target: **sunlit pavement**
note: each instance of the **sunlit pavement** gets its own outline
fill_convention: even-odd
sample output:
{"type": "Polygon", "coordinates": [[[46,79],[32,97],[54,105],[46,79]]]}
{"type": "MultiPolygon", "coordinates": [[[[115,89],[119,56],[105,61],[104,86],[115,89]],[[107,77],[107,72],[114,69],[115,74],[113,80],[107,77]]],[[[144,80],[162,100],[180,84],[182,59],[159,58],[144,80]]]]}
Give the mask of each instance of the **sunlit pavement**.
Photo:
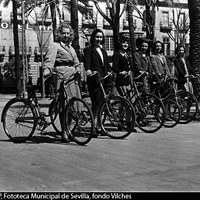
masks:
{"type": "MultiPolygon", "coordinates": [[[[173,128],[161,128],[158,132],[151,134],[140,132],[134,133],[122,140],[115,140],[104,136],[92,139],[86,146],[79,146],[74,143],[65,144],[60,142],[60,136],[56,134],[50,126],[42,136],[36,131],[32,140],[26,143],[16,144],[10,142],[2,129],[2,123],[0,126],[0,159],[1,157],[0,167],[1,171],[0,176],[0,191],[72,191],[164,191],[200,191],[200,120],[196,120],[188,124],[184,125],[179,124],[173,128]]],[[[1,102],[0,111],[5,102],[1,102]]]]}

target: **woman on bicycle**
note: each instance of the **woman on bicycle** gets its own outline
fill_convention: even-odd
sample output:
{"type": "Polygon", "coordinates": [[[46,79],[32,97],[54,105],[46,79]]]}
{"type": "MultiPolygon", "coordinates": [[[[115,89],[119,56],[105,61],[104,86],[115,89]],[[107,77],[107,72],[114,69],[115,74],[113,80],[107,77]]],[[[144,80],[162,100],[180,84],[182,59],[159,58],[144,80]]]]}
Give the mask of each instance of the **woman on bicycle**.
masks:
{"type": "Polygon", "coordinates": [[[169,69],[166,57],[163,54],[163,46],[162,42],[158,41],[157,41],[153,44],[152,49],[152,53],[150,57],[150,59],[152,67],[152,73],[154,74],[151,74],[151,88],[153,89],[157,84],[155,83],[160,82],[164,79],[165,75],[166,76],[170,78],[172,77],[171,72],[170,74],[170,69],[169,69]]]}
{"type": "MultiPolygon", "coordinates": [[[[99,72],[100,76],[103,77],[110,71],[111,71],[111,67],[108,60],[108,56],[106,52],[101,46],[102,45],[103,45],[105,41],[105,37],[103,31],[99,29],[95,29],[92,34],[91,37],[90,41],[90,45],[84,49],[84,65],[86,72],[88,89],[92,104],[92,110],[95,122],[95,128],[96,134],[95,132],[94,137],[98,137],[98,135],[103,135],[103,133],[101,129],[97,120],[98,113],[102,102],[104,99],[102,89],[101,89],[97,75],[94,75],[95,71],[99,72]]],[[[110,90],[111,85],[111,81],[109,77],[108,79],[104,81],[103,85],[106,91],[110,90]]]]}
{"type": "Polygon", "coordinates": [[[192,93],[193,93],[193,87],[191,82],[190,81],[189,77],[190,75],[195,76],[196,74],[193,68],[190,66],[188,58],[185,55],[185,49],[184,45],[180,44],[176,49],[175,51],[176,55],[175,60],[174,58],[174,63],[176,71],[176,75],[178,79],[178,89],[182,90],[180,89],[186,90],[192,93]]]}
{"type": "MultiPolygon", "coordinates": [[[[130,57],[128,52],[129,48],[129,38],[122,36],[120,39],[118,46],[118,50],[114,53],[113,58],[113,64],[112,68],[113,70],[116,74],[115,85],[118,92],[121,96],[125,96],[124,95],[127,91],[127,89],[130,89],[129,84],[130,86],[129,74],[132,70],[133,72],[133,66],[131,61],[131,57],[130,57]]],[[[129,127],[130,125],[131,127],[131,122],[127,122],[129,127]]],[[[132,130],[135,132],[137,132],[136,128],[132,130]]]]}
{"type": "Polygon", "coordinates": [[[137,80],[140,81],[143,83],[143,87],[142,90],[145,91],[149,91],[149,75],[151,72],[151,65],[149,53],[150,45],[152,41],[146,38],[137,38],[136,43],[136,45],[138,49],[134,54],[133,61],[134,70],[134,74],[136,77],[142,74],[144,75],[139,79],[137,80]]]}
{"type": "MultiPolygon", "coordinates": [[[[57,89],[58,89],[62,80],[68,80],[76,71],[80,71],[80,63],[74,48],[70,45],[73,39],[73,29],[67,24],[63,24],[58,27],[56,38],[56,41],[51,44],[47,51],[44,62],[44,73],[43,71],[44,76],[45,76],[49,74],[54,70],[58,76],[57,81],[57,89]]],[[[66,88],[66,92],[69,98],[75,96],[80,98],[81,96],[77,81],[73,80],[66,88]]],[[[64,125],[62,114],[60,116],[60,121],[62,129],[62,138],[63,142],[69,142],[68,135],[65,130],[64,125]]]]}

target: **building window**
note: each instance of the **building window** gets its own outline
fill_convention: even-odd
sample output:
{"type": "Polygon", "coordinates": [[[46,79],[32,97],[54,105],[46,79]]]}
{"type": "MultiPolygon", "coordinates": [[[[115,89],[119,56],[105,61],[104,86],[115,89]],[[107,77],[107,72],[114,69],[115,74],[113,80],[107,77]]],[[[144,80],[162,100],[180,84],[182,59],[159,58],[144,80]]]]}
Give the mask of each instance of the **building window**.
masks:
{"type": "Polygon", "coordinates": [[[170,55],[170,41],[168,37],[163,37],[163,41],[164,51],[163,50],[164,55],[170,55]]]}
{"type": "Polygon", "coordinates": [[[170,26],[169,25],[169,12],[167,11],[163,11],[162,14],[162,25],[166,27],[170,26]]]}
{"type": "Polygon", "coordinates": [[[180,28],[184,28],[184,27],[186,23],[185,13],[180,13],[179,18],[179,20],[178,24],[179,22],[179,26],[180,28]]]}
{"type": "Polygon", "coordinates": [[[105,47],[106,51],[113,51],[114,50],[113,37],[114,36],[106,36],[105,41],[105,47]]]}
{"type": "Polygon", "coordinates": [[[93,12],[89,11],[85,14],[84,15],[85,20],[92,20],[92,13],[93,12]]]}

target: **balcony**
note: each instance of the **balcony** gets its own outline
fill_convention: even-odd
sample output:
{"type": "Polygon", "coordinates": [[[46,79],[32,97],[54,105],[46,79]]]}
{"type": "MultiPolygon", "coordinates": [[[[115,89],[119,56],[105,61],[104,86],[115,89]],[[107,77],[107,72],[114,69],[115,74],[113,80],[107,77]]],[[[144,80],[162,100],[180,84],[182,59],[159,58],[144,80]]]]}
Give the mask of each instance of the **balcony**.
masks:
{"type": "Polygon", "coordinates": [[[104,19],[103,20],[103,29],[107,29],[111,30],[112,28],[108,22],[104,19]]]}
{"type": "Polygon", "coordinates": [[[36,17],[36,19],[35,19],[37,24],[41,25],[50,26],[52,23],[52,18],[49,16],[46,17],[46,18],[41,15],[38,14],[36,17]]]}
{"type": "MultiPolygon", "coordinates": [[[[129,25],[128,20],[124,19],[123,20],[123,30],[129,30],[129,25]]],[[[136,20],[133,21],[134,31],[136,29],[137,25],[136,24],[136,20]]]]}
{"type": "Polygon", "coordinates": [[[4,56],[5,54],[5,46],[0,46],[0,56],[4,56]]]}
{"type": "Polygon", "coordinates": [[[187,33],[189,29],[189,23],[186,23],[179,25],[178,31],[180,32],[178,33],[187,33]]]}
{"type": "Polygon", "coordinates": [[[172,31],[172,23],[169,22],[167,23],[160,22],[160,31],[163,32],[168,33],[172,31]]]}
{"type": "MultiPolygon", "coordinates": [[[[10,56],[14,56],[15,54],[15,50],[14,46],[10,46],[9,49],[9,54],[10,56]]],[[[26,48],[26,52],[27,56],[31,56],[32,51],[32,47],[31,46],[27,46],[26,48]]],[[[22,55],[22,46],[20,46],[19,49],[19,54],[22,55]]]]}
{"type": "Polygon", "coordinates": [[[82,28],[87,28],[92,29],[96,28],[96,24],[95,21],[97,20],[93,19],[95,20],[89,19],[85,19],[83,16],[82,21],[82,28]]]}

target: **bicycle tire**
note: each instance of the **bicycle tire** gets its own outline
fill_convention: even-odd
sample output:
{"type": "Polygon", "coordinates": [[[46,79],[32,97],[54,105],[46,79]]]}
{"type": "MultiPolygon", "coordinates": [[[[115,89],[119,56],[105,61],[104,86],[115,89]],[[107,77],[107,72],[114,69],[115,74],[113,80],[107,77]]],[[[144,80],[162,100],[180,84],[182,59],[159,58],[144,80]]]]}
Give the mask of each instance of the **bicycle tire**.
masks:
{"type": "Polygon", "coordinates": [[[119,96],[113,96],[109,97],[108,101],[103,103],[100,108],[98,119],[101,128],[106,135],[113,139],[123,139],[130,135],[135,125],[135,113],[134,109],[132,105],[128,100],[123,97],[119,96]]]}
{"type": "Polygon", "coordinates": [[[181,109],[181,119],[179,121],[180,124],[186,124],[192,121],[195,117],[198,111],[198,102],[195,96],[191,93],[187,91],[183,90],[179,90],[176,94],[177,98],[177,102],[181,109]]]}
{"type": "Polygon", "coordinates": [[[37,113],[33,105],[23,98],[13,98],[6,104],[2,112],[2,118],[3,128],[6,134],[11,140],[12,141],[18,143],[24,142],[31,138],[36,128],[38,119],[37,117],[37,113]]]}
{"type": "Polygon", "coordinates": [[[65,117],[64,119],[66,124],[65,125],[67,132],[69,135],[70,140],[71,140],[80,145],[84,145],[88,143],[91,139],[94,131],[94,120],[93,115],[88,105],[84,100],[74,97],[70,99],[65,109],[65,117]]]}
{"type": "Polygon", "coordinates": [[[58,97],[54,98],[50,104],[49,109],[49,114],[51,122],[52,125],[55,131],[60,134],[62,133],[62,130],[60,122],[59,111],[60,106],[57,98],[58,97]]]}
{"type": "Polygon", "coordinates": [[[179,122],[181,117],[181,111],[180,107],[175,101],[169,100],[165,99],[167,100],[163,100],[163,104],[165,108],[165,120],[163,124],[164,127],[169,128],[175,127],[175,126],[180,123],[179,122]]]}
{"type": "Polygon", "coordinates": [[[87,103],[90,109],[92,109],[92,104],[91,99],[89,93],[84,93],[86,94],[83,94],[81,98],[87,103]]]}
{"type": "Polygon", "coordinates": [[[153,94],[145,93],[140,96],[135,100],[134,105],[135,110],[136,114],[136,124],[138,128],[144,132],[149,133],[154,133],[158,131],[163,125],[165,120],[165,109],[163,104],[159,98],[153,94]]]}

